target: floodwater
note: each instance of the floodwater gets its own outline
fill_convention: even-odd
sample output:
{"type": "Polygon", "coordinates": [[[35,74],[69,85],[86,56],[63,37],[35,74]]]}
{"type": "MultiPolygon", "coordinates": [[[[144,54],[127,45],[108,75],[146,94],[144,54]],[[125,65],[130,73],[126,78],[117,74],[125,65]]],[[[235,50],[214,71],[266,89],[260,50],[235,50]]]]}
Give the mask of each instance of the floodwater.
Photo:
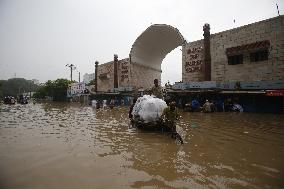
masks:
{"type": "Polygon", "coordinates": [[[180,112],[181,118],[178,124],[178,130],[184,140],[183,146],[166,134],[159,133],[143,132],[129,127],[127,107],[102,110],[96,110],[91,107],[77,104],[53,103],[42,103],[44,104],[11,105],[0,105],[0,188],[26,189],[57,188],[75,189],[80,188],[172,188],[284,188],[284,115],[279,114],[225,113],[215,113],[211,114],[180,112]]]}

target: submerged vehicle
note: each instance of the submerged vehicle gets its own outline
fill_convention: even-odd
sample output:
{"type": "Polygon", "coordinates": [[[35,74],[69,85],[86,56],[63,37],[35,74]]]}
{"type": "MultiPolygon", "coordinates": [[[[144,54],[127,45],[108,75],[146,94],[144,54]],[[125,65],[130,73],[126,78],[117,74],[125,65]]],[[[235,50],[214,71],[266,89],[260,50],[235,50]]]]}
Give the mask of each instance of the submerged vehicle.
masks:
{"type": "Polygon", "coordinates": [[[179,133],[174,129],[166,124],[165,125],[165,121],[161,119],[157,121],[149,122],[145,122],[138,117],[134,118],[130,118],[132,127],[134,127],[144,131],[155,132],[160,132],[170,134],[172,138],[176,139],[177,140],[182,144],[183,144],[183,140],[179,133]]]}
{"type": "Polygon", "coordinates": [[[134,117],[136,118],[131,118],[131,124],[132,126],[137,128],[140,129],[147,131],[160,131],[164,132],[162,131],[168,132],[171,130],[167,128],[166,128],[164,124],[163,120],[154,121],[150,122],[146,122],[142,120],[139,116],[134,117]]]}
{"type": "Polygon", "coordinates": [[[12,96],[6,96],[4,99],[4,104],[15,104],[16,102],[15,98],[12,96]]]}
{"type": "Polygon", "coordinates": [[[131,110],[130,115],[131,121],[136,127],[140,128],[144,128],[148,130],[154,130],[162,126],[161,117],[163,111],[167,106],[166,102],[161,99],[149,95],[145,95],[142,97],[138,98],[135,104],[131,110]]]}
{"type": "Polygon", "coordinates": [[[20,95],[19,98],[18,102],[21,104],[28,104],[28,100],[26,96],[20,95]]]}
{"type": "Polygon", "coordinates": [[[162,119],[162,115],[165,108],[167,108],[167,104],[164,100],[147,95],[143,95],[145,96],[138,98],[134,106],[133,107],[130,117],[132,126],[142,130],[147,131],[163,132],[171,134],[172,138],[178,139],[181,143],[183,143],[182,139],[178,133],[177,133],[175,128],[175,124],[169,125],[166,124],[165,120],[162,119]]]}

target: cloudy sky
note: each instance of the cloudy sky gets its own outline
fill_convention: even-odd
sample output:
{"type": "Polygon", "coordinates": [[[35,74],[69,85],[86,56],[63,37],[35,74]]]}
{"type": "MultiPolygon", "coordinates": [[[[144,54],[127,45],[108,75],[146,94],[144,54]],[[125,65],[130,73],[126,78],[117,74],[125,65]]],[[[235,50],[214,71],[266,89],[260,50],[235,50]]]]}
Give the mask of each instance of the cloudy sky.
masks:
{"type": "MultiPolygon", "coordinates": [[[[276,2],[279,7],[280,14],[284,14],[284,2],[280,0],[216,0],[212,1],[198,0],[0,0],[0,79],[8,79],[16,76],[28,79],[37,79],[43,82],[60,78],[70,78],[70,73],[65,64],[75,64],[81,73],[93,73],[95,59],[102,63],[113,60],[113,54],[118,54],[119,58],[127,58],[132,45],[137,37],[148,27],[152,24],[168,24],[177,28],[188,41],[194,41],[202,38],[202,26],[206,23],[211,24],[211,33],[215,33],[258,21],[277,16],[276,2]]],[[[162,79],[163,83],[169,80],[171,83],[181,80],[181,52],[179,47],[166,56],[162,64],[162,79]]],[[[74,78],[78,81],[78,73],[74,72],[74,78]]]]}

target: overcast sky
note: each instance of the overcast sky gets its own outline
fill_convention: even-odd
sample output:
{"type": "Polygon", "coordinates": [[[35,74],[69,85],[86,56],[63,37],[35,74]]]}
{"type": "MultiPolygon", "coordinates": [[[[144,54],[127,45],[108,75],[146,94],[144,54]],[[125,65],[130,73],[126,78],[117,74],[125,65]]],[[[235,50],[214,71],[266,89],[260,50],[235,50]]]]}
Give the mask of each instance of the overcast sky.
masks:
{"type": "MultiPolygon", "coordinates": [[[[60,78],[70,78],[70,70],[64,65],[74,63],[82,74],[94,72],[94,63],[96,59],[101,63],[113,60],[113,54],[118,54],[119,59],[128,57],[132,44],[143,31],[152,24],[168,24],[177,28],[188,41],[194,41],[202,38],[202,26],[206,23],[211,24],[211,33],[215,33],[258,21],[277,16],[276,2],[279,6],[280,14],[284,14],[284,0],[216,0],[212,1],[198,0],[0,0],[0,79],[7,79],[15,76],[28,79],[37,79],[43,82],[60,78]]],[[[163,83],[169,80],[171,83],[181,80],[182,59],[179,47],[166,56],[162,64],[162,79],[163,83]]],[[[74,72],[74,79],[78,80],[78,73],[74,72]]]]}

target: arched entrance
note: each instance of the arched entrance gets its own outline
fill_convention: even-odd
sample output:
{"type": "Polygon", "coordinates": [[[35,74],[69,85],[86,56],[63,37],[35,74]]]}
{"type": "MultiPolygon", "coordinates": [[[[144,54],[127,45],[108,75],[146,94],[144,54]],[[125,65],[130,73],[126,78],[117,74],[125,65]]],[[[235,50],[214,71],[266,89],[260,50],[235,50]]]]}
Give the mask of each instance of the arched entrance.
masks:
{"type": "Polygon", "coordinates": [[[142,86],[143,88],[147,88],[152,85],[153,79],[158,78],[161,82],[161,66],[162,62],[166,55],[176,48],[186,43],[186,41],[179,31],[179,30],[169,25],[161,24],[154,24],[149,27],[137,38],[132,46],[130,53],[130,62],[132,65],[132,70],[134,71],[133,76],[135,77],[139,76],[141,78],[134,78],[133,83],[136,86],[142,86]]]}

